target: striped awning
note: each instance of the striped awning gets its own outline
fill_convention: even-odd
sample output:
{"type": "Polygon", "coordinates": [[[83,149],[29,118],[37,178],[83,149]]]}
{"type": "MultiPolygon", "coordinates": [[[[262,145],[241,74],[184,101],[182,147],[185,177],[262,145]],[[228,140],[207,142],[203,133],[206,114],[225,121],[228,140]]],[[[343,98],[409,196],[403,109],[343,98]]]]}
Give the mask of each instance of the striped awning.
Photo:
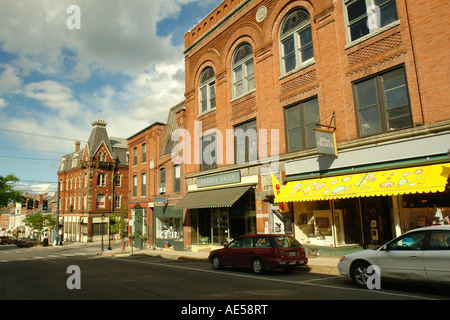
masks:
{"type": "Polygon", "coordinates": [[[285,185],[279,194],[275,196],[275,202],[292,202],[341,199],[356,197],[385,196],[419,193],[441,192],[445,191],[446,186],[450,171],[450,163],[427,165],[417,167],[413,167],[344,175],[289,182],[285,185]]]}
{"type": "Polygon", "coordinates": [[[210,208],[226,207],[230,207],[246,192],[250,189],[251,185],[247,185],[245,186],[241,186],[225,188],[210,190],[196,191],[190,192],[173,207],[174,210],[185,209],[210,208]]]}

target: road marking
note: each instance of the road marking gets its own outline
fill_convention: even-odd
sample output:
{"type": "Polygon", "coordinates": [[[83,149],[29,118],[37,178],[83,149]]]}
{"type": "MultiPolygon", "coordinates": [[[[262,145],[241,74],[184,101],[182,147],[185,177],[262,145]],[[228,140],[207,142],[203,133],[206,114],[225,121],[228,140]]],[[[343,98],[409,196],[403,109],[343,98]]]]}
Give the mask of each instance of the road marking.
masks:
{"type": "Polygon", "coordinates": [[[125,259],[117,259],[117,261],[122,261],[138,263],[172,268],[187,270],[199,272],[213,273],[217,275],[225,275],[235,277],[248,278],[256,280],[262,280],[285,283],[318,287],[333,289],[338,289],[342,290],[362,292],[369,293],[380,294],[392,296],[405,297],[414,299],[435,300],[440,300],[438,299],[430,298],[419,296],[405,294],[393,293],[383,291],[379,290],[371,290],[358,288],[346,287],[342,287],[330,285],[320,284],[314,283],[310,283],[311,280],[297,281],[278,279],[251,275],[239,274],[228,272],[222,272],[215,270],[211,270],[199,269],[182,266],[166,264],[150,262],[133,260],[125,259]]]}

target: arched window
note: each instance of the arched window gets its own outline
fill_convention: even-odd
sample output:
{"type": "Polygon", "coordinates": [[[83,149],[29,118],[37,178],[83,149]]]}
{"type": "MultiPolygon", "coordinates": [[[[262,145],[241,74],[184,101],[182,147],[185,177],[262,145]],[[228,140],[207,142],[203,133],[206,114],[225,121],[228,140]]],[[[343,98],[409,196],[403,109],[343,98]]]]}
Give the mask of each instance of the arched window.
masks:
{"type": "Polygon", "coordinates": [[[206,67],[202,72],[200,76],[199,89],[199,115],[215,109],[216,105],[215,98],[215,75],[214,70],[210,67],[206,67]]]}
{"type": "Polygon", "coordinates": [[[281,57],[282,75],[296,69],[301,68],[305,63],[314,59],[314,55],[312,41],[311,26],[310,17],[307,11],[299,8],[288,14],[282,23],[280,35],[280,47],[281,57]]]}
{"type": "Polygon", "coordinates": [[[232,64],[232,68],[233,98],[241,96],[249,92],[255,88],[254,73],[253,56],[253,52],[252,48],[249,44],[245,43],[237,48],[236,52],[234,54],[232,64]]]}

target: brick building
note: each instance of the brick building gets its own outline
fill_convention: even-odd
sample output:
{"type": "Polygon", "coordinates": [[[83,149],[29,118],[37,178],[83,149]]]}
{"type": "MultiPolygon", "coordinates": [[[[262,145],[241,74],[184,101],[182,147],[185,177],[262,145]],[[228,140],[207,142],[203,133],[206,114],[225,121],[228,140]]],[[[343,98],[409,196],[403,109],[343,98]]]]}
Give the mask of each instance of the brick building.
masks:
{"type": "Polygon", "coordinates": [[[177,250],[184,250],[183,233],[183,210],[173,210],[173,207],[181,197],[181,188],[185,188],[181,178],[181,166],[172,161],[171,153],[174,143],[171,138],[173,133],[178,129],[177,112],[184,109],[184,101],[170,109],[167,124],[156,122],[128,138],[128,150],[130,157],[129,182],[130,190],[128,206],[130,221],[130,234],[134,234],[134,246],[138,247],[145,246],[154,246],[162,247],[165,240],[177,250]]]}
{"type": "Polygon", "coordinates": [[[444,213],[449,211],[449,191],[446,185],[448,174],[450,130],[450,110],[446,95],[449,76],[449,41],[445,31],[448,25],[445,15],[449,8],[448,1],[358,0],[279,1],[275,0],[225,0],[196,26],[185,34],[185,109],[178,113],[179,124],[191,141],[183,145],[183,173],[186,180],[186,189],[182,189],[183,198],[174,208],[184,210],[186,226],[192,233],[184,242],[195,249],[220,243],[241,233],[288,232],[314,250],[335,252],[339,249],[375,246],[409,228],[432,220],[439,207],[444,213]],[[319,196],[313,200],[288,195],[275,200],[270,172],[287,187],[290,183],[323,183],[322,179],[329,177],[337,181],[356,179],[355,173],[383,172],[395,175],[396,170],[411,169],[428,171],[440,165],[440,184],[424,192],[412,187],[362,196],[358,192],[334,197],[319,196]],[[317,146],[315,127],[332,133],[321,138],[335,151],[328,154],[317,146]],[[278,201],[288,206],[285,214],[279,211],[278,201]]]}
{"type": "Polygon", "coordinates": [[[59,196],[59,224],[63,226],[60,231],[65,241],[87,242],[107,239],[108,231],[109,216],[113,213],[122,211],[122,205],[128,203],[128,164],[126,139],[109,137],[106,128],[107,123],[103,120],[97,119],[92,124],[92,130],[89,138],[84,148],[80,148],[80,142],[75,142],[75,151],[62,157],[58,174],[59,196]]]}

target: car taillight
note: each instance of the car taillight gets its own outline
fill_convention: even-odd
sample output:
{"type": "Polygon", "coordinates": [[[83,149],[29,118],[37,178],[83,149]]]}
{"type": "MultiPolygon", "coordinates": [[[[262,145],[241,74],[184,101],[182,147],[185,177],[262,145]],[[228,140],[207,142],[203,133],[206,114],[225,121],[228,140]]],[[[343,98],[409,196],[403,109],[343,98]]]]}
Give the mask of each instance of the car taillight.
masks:
{"type": "Polygon", "coordinates": [[[305,253],[305,248],[303,247],[301,247],[300,250],[302,256],[305,256],[306,252],[305,253]]]}

